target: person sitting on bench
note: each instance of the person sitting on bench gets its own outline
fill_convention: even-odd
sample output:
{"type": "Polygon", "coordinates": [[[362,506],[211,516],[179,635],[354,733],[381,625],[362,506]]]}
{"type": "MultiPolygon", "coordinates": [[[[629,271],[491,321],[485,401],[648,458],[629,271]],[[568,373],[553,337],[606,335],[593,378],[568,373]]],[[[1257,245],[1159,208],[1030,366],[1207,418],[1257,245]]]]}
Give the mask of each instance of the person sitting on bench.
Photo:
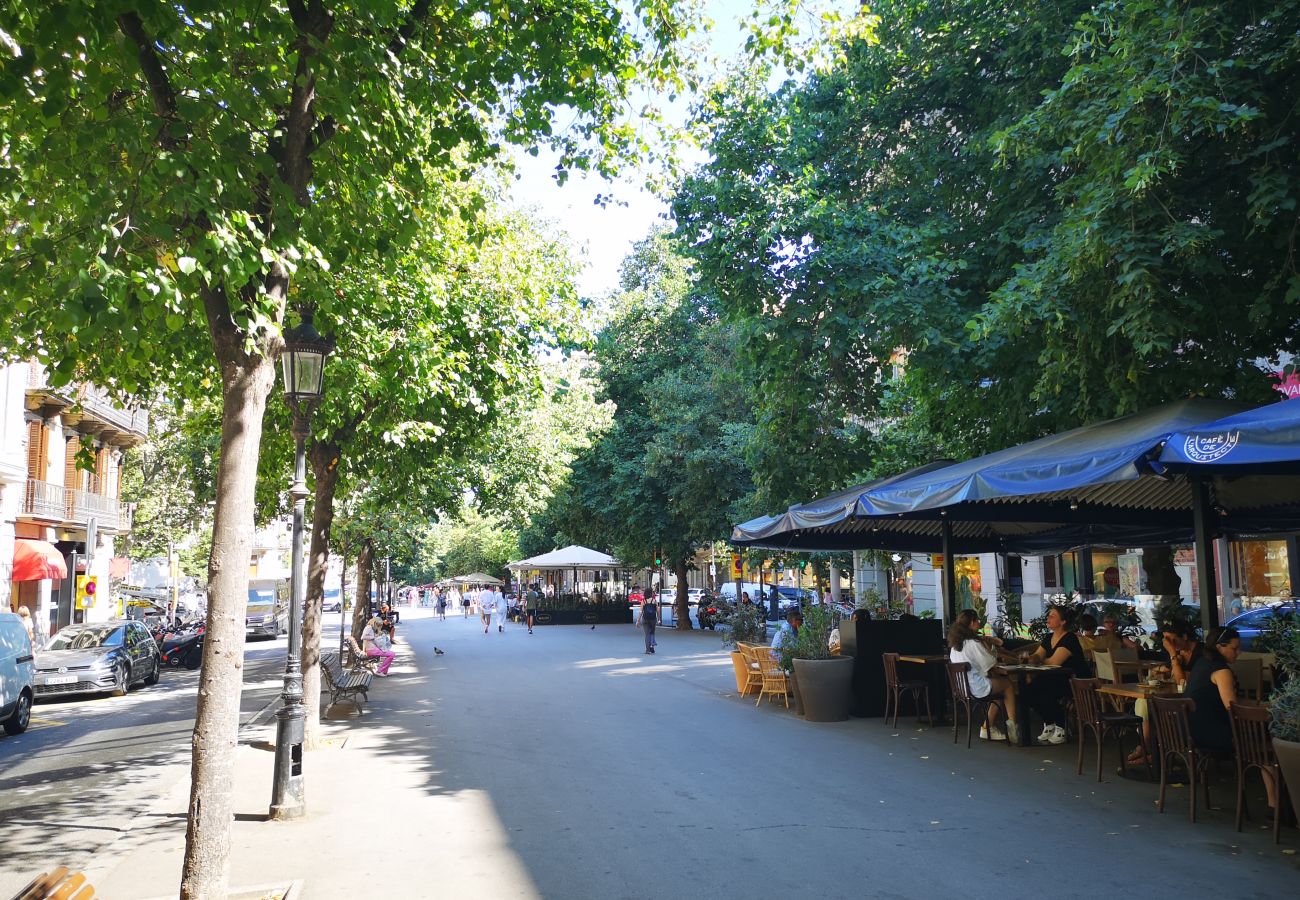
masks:
{"type": "Polygon", "coordinates": [[[367,656],[382,658],[376,670],[376,675],[387,678],[389,668],[395,655],[391,650],[385,649],[379,645],[382,622],[377,616],[368,621],[361,635],[364,650],[367,656]]]}

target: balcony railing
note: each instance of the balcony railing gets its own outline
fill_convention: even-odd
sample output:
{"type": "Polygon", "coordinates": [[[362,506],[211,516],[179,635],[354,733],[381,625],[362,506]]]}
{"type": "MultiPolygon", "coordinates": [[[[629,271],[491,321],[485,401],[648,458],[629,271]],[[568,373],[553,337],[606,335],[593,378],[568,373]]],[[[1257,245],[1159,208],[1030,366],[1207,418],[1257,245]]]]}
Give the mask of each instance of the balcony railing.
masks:
{"type": "Polygon", "coordinates": [[[54,521],[63,521],[67,513],[67,499],[65,489],[61,486],[33,479],[27,480],[22,514],[34,517],[54,521]]]}
{"type": "Polygon", "coordinates": [[[114,499],[82,490],[65,490],[68,497],[67,520],[83,524],[93,518],[97,521],[99,528],[116,530],[118,526],[120,503],[114,499]]]}
{"type": "Polygon", "coordinates": [[[130,530],[131,518],[125,505],[112,498],[81,490],[73,489],[33,479],[28,479],[24,499],[23,514],[35,518],[71,524],[87,525],[91,518],[95,519],[99,528],[116,531],[130,530]]]}

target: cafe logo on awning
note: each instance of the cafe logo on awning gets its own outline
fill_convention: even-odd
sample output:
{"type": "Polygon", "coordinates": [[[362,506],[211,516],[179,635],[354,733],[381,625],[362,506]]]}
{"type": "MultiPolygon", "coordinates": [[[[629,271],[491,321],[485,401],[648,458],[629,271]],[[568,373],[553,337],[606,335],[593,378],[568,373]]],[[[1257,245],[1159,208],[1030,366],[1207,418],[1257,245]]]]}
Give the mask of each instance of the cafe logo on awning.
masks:
{"type": "Polygon", "coordinates": [[[1223,458],[1231,452],[1238,444],[1240,437],[1240,432],[1236,431],[1204,436],[1190,436],[1185,439],[1184,452],[1188,459],[1200,463],[1214,462],[1223,458]]]}

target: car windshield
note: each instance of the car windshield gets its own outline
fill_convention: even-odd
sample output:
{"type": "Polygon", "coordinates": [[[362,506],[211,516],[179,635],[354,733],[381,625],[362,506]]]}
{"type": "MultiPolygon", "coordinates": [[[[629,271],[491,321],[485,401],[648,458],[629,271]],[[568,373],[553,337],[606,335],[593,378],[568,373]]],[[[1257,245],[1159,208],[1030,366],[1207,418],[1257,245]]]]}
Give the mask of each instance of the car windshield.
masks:
{"type": "Polygon", "coordinates": [[[247,608],[247,615],[252,616],[257,616],[273,614],[274,608],[273,604],[267,603],[250,603],[247,608]]]}
{"type": "Polygon", "coordinates": [[[124,639],[124,629],[120,626],[103,626],[90,628],[65,629],[56,635],[46,649],[51,651],[62,650],[78,650],[105,647],[122,646],[124,639]]]}

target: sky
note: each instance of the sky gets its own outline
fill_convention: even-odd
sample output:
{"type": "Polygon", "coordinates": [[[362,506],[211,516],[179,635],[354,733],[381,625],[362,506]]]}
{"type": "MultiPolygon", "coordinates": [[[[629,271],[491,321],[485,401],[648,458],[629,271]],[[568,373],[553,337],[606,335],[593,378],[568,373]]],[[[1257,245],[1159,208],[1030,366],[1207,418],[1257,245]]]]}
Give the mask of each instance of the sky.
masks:
{"type": "MultiPolygon", "coordinates": [[[[619,265],[634,243],[644,237],[667,214],[668,205],[643,188],[635,173],[620,181],[609,182],[597,176],[580,177],[575,173],[563,187],[554,182],[555,155],[542,151],[536,158],[519,151],[515,158],[519,177],[511,192],[511,200],[517,206],[536,210],[541,217],[569,235],[584,269],[578,283],[581,294],[592,299],[602,297],[617,288],[619,265]],[[597,196],[613,194],[617,202],[601,206],[594,202],[597,196]]],[[[712,32],[704,36],[720,65],[739,56],[744,43],[739,21],[753,6],[753,0],[703,0],[704,13],[715,22],[712,32]]],[[[660,101],[678,125],[684,123],[689,107],[689,98],[681,98],[671,107],[660,101]]],[[[830,6],[854,7],[855,3],[832,2],[830,6]]]]}

